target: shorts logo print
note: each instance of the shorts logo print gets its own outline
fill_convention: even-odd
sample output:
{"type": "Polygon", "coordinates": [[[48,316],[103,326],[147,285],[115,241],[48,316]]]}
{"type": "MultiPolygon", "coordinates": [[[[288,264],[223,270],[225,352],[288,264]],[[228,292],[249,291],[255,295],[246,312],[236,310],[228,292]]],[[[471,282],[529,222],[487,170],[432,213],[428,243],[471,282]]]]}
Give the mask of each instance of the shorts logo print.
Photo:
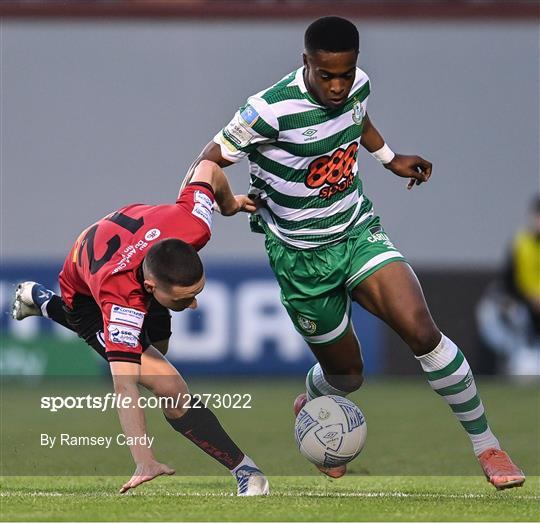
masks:
{"type": "Polygon", "coordinates": [[[297,317],[297,319],[298,323],[301,329],[308,334],[312,334],[316,332],[317,327],[316,323],[313,321],[308,319],[300,314],[297,317]]]}
{"type": "Polygon", "coordinates": [[[389,248],[394,248],[394,245],[386,233],[382,229],[380,226],[377,226],[369,229],[371,235],[366,238],[369,243],[373,243],[380,242],[389,248]]]}

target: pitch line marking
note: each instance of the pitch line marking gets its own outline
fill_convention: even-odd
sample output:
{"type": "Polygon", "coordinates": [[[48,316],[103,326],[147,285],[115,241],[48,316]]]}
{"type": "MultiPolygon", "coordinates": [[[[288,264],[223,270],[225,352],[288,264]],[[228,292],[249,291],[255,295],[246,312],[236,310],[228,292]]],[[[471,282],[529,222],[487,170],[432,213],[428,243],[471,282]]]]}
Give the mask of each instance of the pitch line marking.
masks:
{"type": "MultiPolygon", "coordinates": [[[[446,494],[424,493],[389,492],[315,492],[311,491],[301,492],[291,492],[273,491],[270,496],[289,497],[339,497],[344,498],[348,497],[369,498],[414,498],[437,499],[498,499],[501,497],[497,493],[491,494],[446,494]]],[[[0,497],[22,496],[35,497],[78,497],[82,496],[93,497],[101,497],[105,496],[116,497],[116,493],[103,491],[86,493],[67,493],[40,491],[27,493],[20,490],[14,491],[4,491],[0,492],[0,497]]],[[[130,493],[122,497],[156,497],[160,496],[175,497],[236,497],[236,494],[232,492],[193,492],[189,493],[183,492],[156,491],[141,493],[130,493]]],[[[514,496],[508,495],[502,497],[511,500],[525,500],[540,501],[540,496],[532,495],[518,495],[514,496]]]]}

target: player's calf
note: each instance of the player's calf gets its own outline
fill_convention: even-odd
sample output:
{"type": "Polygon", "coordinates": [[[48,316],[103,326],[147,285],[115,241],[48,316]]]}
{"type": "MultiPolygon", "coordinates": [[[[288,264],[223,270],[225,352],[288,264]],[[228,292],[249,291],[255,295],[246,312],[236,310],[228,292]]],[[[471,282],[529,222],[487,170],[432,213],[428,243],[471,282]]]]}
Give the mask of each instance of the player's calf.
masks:
{"type": "Polygon", "coordinates": [[[325,373],[319,362],[308,371],[306,378],[306,389],[308,401],[317,397],[328,395],[336,395],[344,397],[360,388],[364,380],[361,367],[360,369],[352,367],[342,373],[329,375],[325,373]]]}
{"type": "Polygon", "coordinates": [[[499,442],[493,433],[488,423],[483,404],[477,389],[471,369],[465,357],[458,347],[448,338],[442,334],[441,340],[432,351],[417,358],[426,374],[429,383],[433,390],[445,400],[465,430],[487,478],[495,487],[499,489],[523,485],[525,478],[522,472],[501,449],[499,442]]]}
{"type": "Polygon", "coordinates": [[[344,333],[337,341],[325,344],[308,343],[318,362],[307,374],[306,383],[306,389],[309,400],[323,395],[334,395],[345,396],[357,390],[362,386],[364,379],[363,372],[364,368],[360,344],[351,324],[344,333]]]}
{"type": "Polygon", "coordinates": [[[269,491],[269,484],[263,473],[251,459],[244,454],[225,431],[212,411],[202,406],[197,408],[193,407],[188,409],[182,417],[171,419],[167,418],[168,423],[177,431],[192,442],[207,454],[227,468],[236,479],[238,490],[237,495],[243,496],[267,495],[269,491]]]}

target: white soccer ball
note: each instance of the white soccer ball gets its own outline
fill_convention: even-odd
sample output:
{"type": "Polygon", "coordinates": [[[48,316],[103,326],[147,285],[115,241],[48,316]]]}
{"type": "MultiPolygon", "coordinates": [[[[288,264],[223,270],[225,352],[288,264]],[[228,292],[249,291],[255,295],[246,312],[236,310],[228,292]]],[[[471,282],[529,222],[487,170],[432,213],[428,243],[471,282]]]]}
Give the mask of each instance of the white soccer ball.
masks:
{"type": "Polygon", "coordinates": [[[301,454],[316,465],[330,468],[340,466],[353,460],[361,451],[365,443],[367,435],[367,427],[363,413],[354,403],[343,397],[331,395],[319,397],[307,403],[298,414],[295,424],[295,438],[301,454]]]}

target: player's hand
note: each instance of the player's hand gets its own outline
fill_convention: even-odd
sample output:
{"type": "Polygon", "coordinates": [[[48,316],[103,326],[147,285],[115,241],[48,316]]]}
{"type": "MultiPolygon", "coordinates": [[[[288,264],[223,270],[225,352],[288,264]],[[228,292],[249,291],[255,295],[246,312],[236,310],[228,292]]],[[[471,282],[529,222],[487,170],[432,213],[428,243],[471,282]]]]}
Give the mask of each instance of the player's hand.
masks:
{"type": "Polygon", "coordinates": [[[252,199],[245,195],[235,195],[234,200],[230,205],[225,208],[223,207],[220,208],[215,202],[214,206],[215,210],[225,216],[230,216],[234,215],[239,212],[253,213],[257,210],[258,206],[257,201],[252,199]]]}
{"type": "Polygon", "coordinates": [[[129,490],[136,487],[141,484],[150,481],[155,478],[162,475],[173,475],[176,471],[165,464],[154,462],[142,464],[137,464],[135,472],[129,481],[122,486],[119,493],[125,493],[129,490]]]}
{"type": "Polygon", "coordinates": [[[235,198],[239,206],[238,212],[255,213],[260,205],[257,201],[252,199],[246,195],[235,195],[235,198]]]}
{"type": "Polygon", "coordinates": [[[405,155],[395,154],[395,156],[390,163],[383,165],[399,177],[410,178],[406,188],[409,190],[413,188],[415,184],[419,185],[424,182],[427,182],[431,176],[432,172],[432,163],[419,156],[413,155],[405,155]]]}

